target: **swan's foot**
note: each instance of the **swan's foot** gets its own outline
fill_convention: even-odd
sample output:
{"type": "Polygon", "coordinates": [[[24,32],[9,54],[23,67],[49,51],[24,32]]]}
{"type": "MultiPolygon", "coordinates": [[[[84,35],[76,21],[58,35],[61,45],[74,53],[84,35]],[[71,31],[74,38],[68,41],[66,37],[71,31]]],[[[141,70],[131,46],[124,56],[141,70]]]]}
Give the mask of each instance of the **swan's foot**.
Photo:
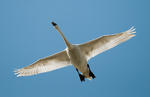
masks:
{"type": "Polygon", "coordinates": [[[85,77],[83,75],[79,74],[79,75],[81,82],[85,81],[85,77]]]}
{"type": "Polygon", "coordinates": [[[89,73],[90,77],[94,78],[92,79],[96,78],[94,74],[90,71],[89,73]]]}
{"type": "Polygon", "coordinates": [[[81,74],[79,72],[77,68],[76,67],[76,71],[77,71],[80,78],[81,82],[84,81],[85,81],[85,77],[81,74]]]}
{"type": "Polygon", "coordinates": [[[87,65],[89,69],[89,76],[93,78],[93,79],[97,77],[92,73],[94,72],[91,72],[89,65],[88,63],[87,65]]]}

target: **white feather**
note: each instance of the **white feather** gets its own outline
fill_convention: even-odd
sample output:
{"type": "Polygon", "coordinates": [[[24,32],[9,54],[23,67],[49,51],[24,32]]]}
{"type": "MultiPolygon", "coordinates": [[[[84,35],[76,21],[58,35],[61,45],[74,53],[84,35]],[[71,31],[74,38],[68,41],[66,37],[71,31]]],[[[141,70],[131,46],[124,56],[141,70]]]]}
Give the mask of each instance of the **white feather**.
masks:
{"type": "Polygon", "coordinates": [[[80,45],[79,46],[83,54],[86,56],[87,60],[88,60],[97,55],[107,50],[116,46],[121,43],[126,41],[135,36],[133,33],[137,33],[133,31],[135,31],[135,29],[136,28],[132,27],[130,29],[124,32],[112,35],[108,35],[100,37],[96,39],[80,45]]]}
{"type": "Polygon", "coordinates": [[[31,65],[28,66],[17,70],[15,70],[15,75],[16,73],[18,77],[21,76],[28,76],[35,75],[37,74],[46,72],[55,70],[61,68],[71,65],[70,60],[68,57],[67,53],[65,52],[67,51],[64,51],[60,52],[51,56],[41,59],[31,65]]]}

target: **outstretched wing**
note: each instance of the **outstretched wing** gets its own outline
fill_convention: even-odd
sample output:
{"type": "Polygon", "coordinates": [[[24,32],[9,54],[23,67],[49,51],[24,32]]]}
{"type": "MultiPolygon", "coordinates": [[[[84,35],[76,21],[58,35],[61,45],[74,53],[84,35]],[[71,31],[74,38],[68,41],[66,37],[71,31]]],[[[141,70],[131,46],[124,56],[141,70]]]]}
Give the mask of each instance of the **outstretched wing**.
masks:
{"type": "Polygon", "coordinates": [[[116,46],[121,43],[126,41],[135,36],[133,33],[136,33],[134,28],[133,27],[128,30],[124,32],[112,35],[108,35],[100,37],[96,39],[80,45],[79,46],[83,54],[86,56],[87,60],[88,60],[97,55],[107,50],[116,46]]]}
{"type": "Polygon", "coordinates": [[[66,51],[61,51],[63,52],[60,52],[51,56],[41,59],[31,65],[28,66],[17,70],[15,71],[18,77],[21,76],[29,76],[37,74],[46,72],[51,71],[67,66],[71,65],[70,60],[68,56],[66,51]]]}

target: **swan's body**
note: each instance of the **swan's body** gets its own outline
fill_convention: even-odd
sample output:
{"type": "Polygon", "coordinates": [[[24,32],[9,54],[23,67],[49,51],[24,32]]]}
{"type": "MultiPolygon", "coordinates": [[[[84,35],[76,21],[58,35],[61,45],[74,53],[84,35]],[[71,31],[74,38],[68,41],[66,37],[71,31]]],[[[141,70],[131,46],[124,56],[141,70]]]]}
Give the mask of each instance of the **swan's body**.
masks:
{"type": "Polygon", "coordinates": [[[83,54],[82,51],[81,51],[79,46],[77,45],[72,45],[71,48],[67,49],[67,52],[71,62],[72,65],[73,63],[73,66],[79,70],[81,73],[82,71],[82,73],[85,77],[90,79],[91,77],[89,75],[89,71],[87,66],[88,62],[86,58],[83,54]]]}
{"type": "Polygon", "coordinates": [[[72,64],[76,69],[80,77],[81,81],[84,81],[84,77],[89,79],[94,78],[95,78],[94,74],[91,71],[88,64],[88,60],[97,55],[109,49],[114,47],[119,44],[135,36],[133,33],[137,33],[132,31],[136,30],[132,28],[124,32],[112,35],[103,36],[96,39],[83,44],[77,45],[73,45],[69,43],[63,34],[60,30],[56,23],[52,22],[53,25],[63,38],[67,47],[64,51],[58,53],[48,57],[39,60],[31,65],[28,66],[17,70],[15,71],[18,77],[19,76],[28,76],[37,74],[54,70],[64,67],[69,66],[72,64]],[[79,71],[82,73],[81,75],[79,72],[79,71]]]}

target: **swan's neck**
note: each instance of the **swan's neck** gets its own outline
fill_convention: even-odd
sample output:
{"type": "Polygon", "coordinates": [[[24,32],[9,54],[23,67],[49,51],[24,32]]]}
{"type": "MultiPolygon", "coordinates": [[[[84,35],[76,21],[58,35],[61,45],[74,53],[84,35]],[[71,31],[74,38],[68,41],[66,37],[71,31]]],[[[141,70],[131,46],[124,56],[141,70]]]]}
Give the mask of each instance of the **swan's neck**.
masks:
{"type": "Polygon", "coordinates": [[[56,29],[60,34],[64,40],[67,47],[70,48],[71,48],[71,45],[66,38],[57,25],[55,27],[56,29]]]}

